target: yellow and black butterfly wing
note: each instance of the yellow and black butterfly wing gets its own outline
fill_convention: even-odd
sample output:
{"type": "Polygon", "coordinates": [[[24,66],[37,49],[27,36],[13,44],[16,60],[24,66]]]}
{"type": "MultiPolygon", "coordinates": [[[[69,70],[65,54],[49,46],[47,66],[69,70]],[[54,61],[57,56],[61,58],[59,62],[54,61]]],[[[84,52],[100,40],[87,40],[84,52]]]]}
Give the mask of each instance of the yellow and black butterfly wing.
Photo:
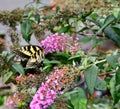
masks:
{"type": "Polygon", "coordinates": [[[28,58],[30,60],[27,62],[32,63],[36,63],[34,62],[41,63],[43,61],[44,57],[44,53],[43,49],[38,46],[34,45],[26,45],[28,46],[23,46],[18,48],[14,50],[14,54],[15,53],[20,56],[24,58],[28,58]]]}
{"type": "Polygon", "coordinates": [[[44,53],[43,49],[42,49],[38,46],[30,46],[30,50],[32,55],[31,56],[29,61],[32,62],[36,62],[41,63],[43,61],[44,57],[44,53]]]}

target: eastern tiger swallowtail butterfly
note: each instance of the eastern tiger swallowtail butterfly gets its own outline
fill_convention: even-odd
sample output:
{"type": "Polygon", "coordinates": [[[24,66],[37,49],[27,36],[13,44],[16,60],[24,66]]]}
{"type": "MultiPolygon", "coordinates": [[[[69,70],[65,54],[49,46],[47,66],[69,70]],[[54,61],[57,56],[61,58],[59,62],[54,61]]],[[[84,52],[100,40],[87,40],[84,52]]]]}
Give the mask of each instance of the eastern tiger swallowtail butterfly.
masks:
{"type": "Polygon", "coordinates": [[[18,48],[13,50],[14,53],[24,58],[30,59],[29,60],[28,59],[29,63],[37,63],[35,62],[40,63],[43,61],[44,57],[44,53],[43,49],[38,46],[34,45],[25,45],[27,46],[22,46],[18,48]]]}

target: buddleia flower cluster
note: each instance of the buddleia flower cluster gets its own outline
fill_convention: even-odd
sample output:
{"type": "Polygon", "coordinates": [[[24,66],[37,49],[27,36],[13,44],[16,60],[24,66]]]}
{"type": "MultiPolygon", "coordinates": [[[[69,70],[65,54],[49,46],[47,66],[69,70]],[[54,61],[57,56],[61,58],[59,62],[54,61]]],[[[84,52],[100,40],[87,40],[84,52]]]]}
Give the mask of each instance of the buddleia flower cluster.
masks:
{"type": "MultiPolygon", "coordinates": [[[[22,93],[19,89],[19,91],[13,94],[13,96],[10,96],[7,101],[7,105],[10,107],[18,107],[19,105],[20,104],[24,106],[25,106],[29,105],[26,101],[29,97],[32,101],[31,100],[30,105],[30,109],[45,109],[49,106],[54,103],[58,95],[64,94],[65,89],[69,88],[77,76],[80,75],[80,71],[79,70],[75,68],[70,65],[66,65],[61,68],[57,69],[53,72],[52,71],[48,77],[46,77],[45,82],[40,83],[39,86],[40,86],[37,91],[34,95],[29,93],[22,93]]],[[[16,78],[16,82],[22,86],[24,83],[25,82],[29,80],[33,80],[36,78],[36,75],[29,74],[27,77],[22,75],[21,75],[16,78]]],[[[34,83],[31,83],[32,86],[33,86],[32,84],[34,83]]],[[[31,87],[31,92],[32,90],[32,88],[31,87]]],[[[30,82],[32,81],[28,81],[30,82]]]]}
{"type": "Polygon", "coordinates": [[[44,48],[45,55],[46,54],[56,52],[63,52],[67,51],[71,53],[71,54],[75,54],[76,52],[80,50],[80,47],[77,40],[79,39],[75,39],[72,37],[70,37],[64,34],[59,35],[58,33],[55,34],[53,34],[47,37],[43,40],[40,42],[39,46],[44,48]]]}
{"type": "Polygon", "coordinates": [[[59,69],[57,69],[46,78],[46,82],[42,83],[42,84],[34,96],[30,104],[30,109],[45,109],[49,106],[54,103],[54,102],[57,97],[57,95],[60,95],[64,93],[64,89],[70,85],[75,79],[75,77],[79,75],[79,71],[76,69],[69,66],[64,66],[63,68],[59,69]]]}

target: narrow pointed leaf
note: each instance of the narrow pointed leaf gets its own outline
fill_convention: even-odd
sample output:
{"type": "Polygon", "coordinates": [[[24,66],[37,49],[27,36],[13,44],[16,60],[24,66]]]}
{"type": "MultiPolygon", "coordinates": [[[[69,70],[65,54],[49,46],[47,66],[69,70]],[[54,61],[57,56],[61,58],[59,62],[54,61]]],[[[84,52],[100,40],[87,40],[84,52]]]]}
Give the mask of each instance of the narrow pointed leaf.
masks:
{"type": "Polygon", "coordinates": [[[20,64],[14,63],[12,66],[13,69],[17,72],[23,75],[25,74],[25,72],[23,68],[20,64]]]}
{"type": "Polygon", "coordinates": [[[4,84],[5,83],[6,83],[13,74],[13,72],[11,71],[7,72],[6,72],[3,77],[2,79],[4,84]]]}

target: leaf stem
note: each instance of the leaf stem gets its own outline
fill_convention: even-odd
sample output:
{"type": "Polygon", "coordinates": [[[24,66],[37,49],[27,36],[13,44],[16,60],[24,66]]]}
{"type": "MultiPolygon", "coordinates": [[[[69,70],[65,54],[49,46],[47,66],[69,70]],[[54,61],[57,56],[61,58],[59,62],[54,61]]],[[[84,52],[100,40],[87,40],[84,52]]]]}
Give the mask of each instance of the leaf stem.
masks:
{"type": "Polygon", "coordinates": [[[104,60],[97,61],[94,63],[90,64],[86,66],[81,66],[80,65],[79,70],[84,70],[92,66],[93,65],[95,65],[106,61],[106,59],[102,59],[104,60]]]}

